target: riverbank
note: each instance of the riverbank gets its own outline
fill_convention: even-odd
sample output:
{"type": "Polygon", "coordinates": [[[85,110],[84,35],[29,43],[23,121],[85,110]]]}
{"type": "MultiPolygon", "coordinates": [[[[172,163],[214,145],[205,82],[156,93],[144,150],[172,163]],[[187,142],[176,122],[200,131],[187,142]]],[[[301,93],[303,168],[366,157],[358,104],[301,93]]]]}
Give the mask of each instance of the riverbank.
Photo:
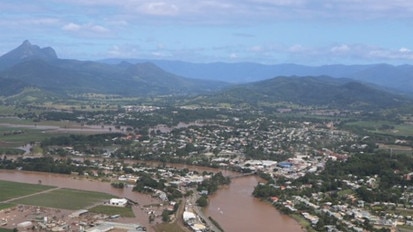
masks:
{"type": "MultiPolygon", "coordinates": [[[[299,232],[303,231],[298,223],[291,218],[279,213],[272,205],[254,198],[251,194],[254,188],[260,179],[258,176],[246,176],[248,177],[234,178],[230,185],[220,188],[215,194],[210,197],[209,206],[203,210],[198,210],[204,214],[206,219],[211,217],[220,224],[225,231],[243,231],[247,230],[258,231],[273,231],[275,227],[276,231],[295,232],[299,232]]],[[[111,187],[108,182],[103,183],[99,181],[90,181],[89,179],[65,175],[46,173],[9,170],[0,170],[0,179],[29,183],[39,183],[40,179],[44,185],[50,185],[69,188],[104,192],[113,194],[120,197],[126,197],[138,202],[143,205],[156,203],[157,200],[147,195],[134,192],[129,189],[118,189],[111,187]]],[[[136,216],[137,219],[148,228],[152,228],[153,224],[148,223],[148,214],[143,209],[139,209],[136,216]]],[[[203,171],[202,167],[195,167],[199,172],[203,171]]]]}
{"type": "Polygon", "coordinates": [[[200,197],[198,193],[194,193],[193,195],[189,197],[187,204],[194,212],[197,215],[201,218],[212,231],[217,232],[224,232],[224,230],[219,226],[217,226],[217,222],[215,220],[215,223],[210,220],[210,216],[208,216],[206,215],[201,207],[197,206],[196,201],[199,197],[200,197]]]}
{"type": "Polygon", "coordinates": [[[245,177],[233,179],[230,185],[222,187],[213,195],[209,197],[209,204],[204,210],[205,214],[216,220],[225,231],[264,231],[302,232],[304,231],[302,227],[297,221],[290,217],[279,212],[274,206],[269,203],[253,197],[251,192],[261,179],[256,176],[248,176],[245,177]]]}

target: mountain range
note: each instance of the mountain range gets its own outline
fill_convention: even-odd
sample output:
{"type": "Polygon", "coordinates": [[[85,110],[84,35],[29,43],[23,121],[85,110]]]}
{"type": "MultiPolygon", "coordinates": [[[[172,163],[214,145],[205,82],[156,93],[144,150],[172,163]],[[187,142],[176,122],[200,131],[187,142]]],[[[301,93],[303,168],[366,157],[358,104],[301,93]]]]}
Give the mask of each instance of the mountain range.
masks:
{"type": "MultiPolygon", "coordinates": [[[[4,82],[12,80],[24,83],[28,86],[40,88],[49,91],[62,94],[73,93],[98,93],[124,95],[124,96],[177,95],[198,94],[219,89],[228,85],[223,82],[187,78],[170,73],[165,71],[149,62],[134,64],[124,62],[114,65],[97,62],[62,59],[58,58],[54,50],[50,47],[44,48],[32,44],[26,40],[18,47],[0,57],[0,77],[4,82]]],[[[0,88],[5,89],[6,85],[0,88]]]]}
{"type": "Polygon", "coordinates": [[[384,91],[347,78],[333,78],[326,76],[306,76],[302,77],[294,76],[281,76],[275,78],[251,83],[236,85],[224,91],[221,91],[212,96],[203,100],[207,103],[211,104],[229,103],[237,105],[249,104],[255,106],[270,106],[281,102],[286,103],[290,103],[307,106],[322,106],[345,109],[373,109],[399,107],[405,106],[411,104],[412,100],[403,96],[384,91]]]}
{"type": "Polygon", "coordinates": [[[122,61],[127,61],[131,63],[150,62],[171,73],[192,78],[223,81],[231,83],[246,83],[264,80],[279,76],[328,76],[336,78],[347,78],[376,85],[395,92],[413,95],[413,65],[403,65],[397,66],[386,64],[354,65],[334,65],[312,66],[293,64],[279,64],[269,65],[254,63],[224,63],[220,62],[212,63],[194,63],[178,61],[162,60],[124,59],[106,59],[99,62],[116,64],[122,61]]]}
{"type": "MultiPolygon", "coordinates": [[[[32,44],[26,40],[21,45],[0,57],[0,96],[11,96],[20,93],[26,89],[36,89],[59,96],[67,96],[80,93],[92,93],[113,94],[123,96],[185,96],[206,95],[210,102],[246,102],[254,104],[279,101],[303,104],[363,107],[370,105],[377,107],[386,107],[409,103],[408,99],[398,93],[413,95],[413,65],[394,66],[385,64],[369,65],[333,65],[314,67],[292,64],[268,65],[249,63],[220,63],[198,64],[179,61],[169,61],[155,60],[149,61],[133,59],[126,60],[114,59],[95,61],[83,61],[59,58],[53,48],[48,47],[44,48],[32,44]]],[[[26,91],[26,95],[32,92],[26,91]]]]}

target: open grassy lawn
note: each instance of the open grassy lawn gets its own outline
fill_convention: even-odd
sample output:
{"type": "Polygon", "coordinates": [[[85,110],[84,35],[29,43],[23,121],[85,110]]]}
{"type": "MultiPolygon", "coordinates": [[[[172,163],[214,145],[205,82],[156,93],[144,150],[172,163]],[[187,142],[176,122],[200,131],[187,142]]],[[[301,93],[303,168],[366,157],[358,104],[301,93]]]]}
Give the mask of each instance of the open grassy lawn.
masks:
{"type": "Polygon", "coordinates": [[[15,206],[15,204],[5,203],[0,203],[0,210],[10,208],[15,206]]]}
{"type": "Polygon", "coordinates": [[[13,232],[13,230],[11,229],[0,228],[0,232],[13,232]]]}
{"type": "MultiPolygon", "coordinates": [[[[0,125],[0,148],[7,149],[14,149],[17,147],[25,145],[32,142],[40,142],[45,139],[53,136],[60,135],[64,135],[68,133],[63,129],[59,130],[52,128],[46,126],[56,126],[62,128],[66,128],[73,129],[75,128],[80,130],[76,131],[70,131],[71,134],[91,134],[102,133],[106,131],[97,131],[99,132],[85,130],[81,130],[81,125],[76,123],[52,122],[47,122],[50,124],[44,124],[43,126],[39,124],[35,127],[33,122],[27,125],[27,127],[19,123],[20,127],[16,124],[10,126],[0,125]]],[[[1,117],[0,119],[0,123],[2,123],[1,117]]]]}
{"type": "Polygon", "coordinates": [[[103,205],[99,205],[88,210],[91,212],[100,214],[111,215],[115,215],[117,214],[121,216],[122,217],[133,217],[135,216],[131,207],[120,207],[103,205]]]}
{"type": "Polygon", "coordinates": [[[41,206],[46,207],[66,209],[72,210],[76,210],[83,209],[94,204],[106,201],[113,197],[112,195],[104,193],[87,191],[78,190],[70,189],[57,189],[52,191],[31,196],[13,201],[13,203],[41,206]]]}
{"type": "Polygon", "coordinates": [[[27,195],[53,188],[52,186],[48,186],[35,184],[30,184],[13,182],[0,180],[0,201],[2,201],[13,198],[27,195]]]}

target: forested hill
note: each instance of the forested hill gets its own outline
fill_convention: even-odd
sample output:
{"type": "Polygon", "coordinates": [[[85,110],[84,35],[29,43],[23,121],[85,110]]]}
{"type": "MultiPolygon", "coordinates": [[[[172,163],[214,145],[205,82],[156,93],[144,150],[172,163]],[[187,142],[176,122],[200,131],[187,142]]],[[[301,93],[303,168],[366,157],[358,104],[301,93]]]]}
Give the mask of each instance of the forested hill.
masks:
{"type": "Polygon", "coordinates": [[[17,94],[21,92],[25,88],[30,86],[26,83],[22,81],[4,78],[0,77],[0,96],[8,96],[17,94]]]}
{"type": "MultiPolygon", "coordinates": [[[[90,61],[86,61],[59,59],[52,48],[41,48],[37,45],[33,45],[28,41],[24,41],[23,44],[0,57],[0,76],[8,80],[25,83],[30,86],[51,92],[62,94],[71,93],[91,93],[114,94],[125,96],[144,96],[167,95],[188,95],[204,93],[217,90],[228,85],[223,82],[194,79],[187,78],[166,72],[152,63],[144,63],[132,64],[126,62],[114,65],[90,61]]],[[[8,82],[4,82],[2,88],[13,88],[13,84],[8,82]]],[[[1,92],[0,96],[6,96],[14,93],[1,92]]]]}
{"type": "MultiPolygon", "coordinates": [[[[231,83],[249,83],[269,79],[278,76],[320,76],[324,75],[336,78],[349,78],[358,81],[366,82],[397,91],[413,95],[413,65],[401,65],[379,64],[357,65],[345,65],[339,64],[315,66],[311,66],[296,64],[262,64],[249,62],[239,63],[226,63],[222,62],[206,63],[193,63],[180,61],[158,60],[126,59],[126,61],[133,63],[138,63],[146,61],[153,63],[167,71],[175,74],[193,78],[224,81],[231,83]]],[[[110,63],[119,63],[123,59],[107,59],[99,62],[110,63]]]]}
{"type": "Polygon", "coordinates": [[[247,84],[238,85],[208,98],[206,101],[212,103],[226,103],[224,102],[239,104],[247,103],[253,105],[270,105],[276,102],[284,102],[302,105],[325,106],[340,108],[376,108],[397,107],[406,104],[412,104],[411,100],[400,95],[396,95],[349,79],[338,79],[325,76],[313,77],[309,76],[305,77],[294,77],[278,77],[268,80],[247,84]]]}

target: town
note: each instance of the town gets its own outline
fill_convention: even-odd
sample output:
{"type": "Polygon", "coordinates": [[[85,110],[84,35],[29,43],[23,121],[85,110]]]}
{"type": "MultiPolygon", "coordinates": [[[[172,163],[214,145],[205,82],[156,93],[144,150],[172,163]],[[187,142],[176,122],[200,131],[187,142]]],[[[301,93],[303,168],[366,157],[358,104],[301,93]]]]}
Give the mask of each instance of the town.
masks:
{"type": "MultiPolygon", "coordinates": [[[[313,116],[299,117],[290,115],[291,111],[283,108],[273,115],[257,111],[245,113],[227,109],[174,108],[168,113],[165,108],[148,106],[144,107],[127,106],[117,114],[106,114],[96,113],[87,115],[69,114],[82,124],[81,130],[87,131],[89,125],[102,125],[99,129],[107,133],[92,135],[55,136],[30,145],[31,149],[18,159],[4,156],[0,165],[6,169],[49,171],[109,180],[114,188],[131,188],[135,191],[152,195],[162,207],[155,213],[148,216],[152,222],[170,222],[182,218],[184,224],[194,231],[220,231],[218,223],[202,214],[198,207],[205,207],[208,203],[208,196],[217,191],[221,185],[230,184],[230,179],[250,175],[256,175],[262,178],[252,194],[267,201],[282,212],[296,218],[309,231],[385,231],[412,225],[410,209],[411,186],[409,165],[413,162],[405,157],[403,165],[398,163],[361,173],[351,170],[340,170],[347,165],[353,165],[354,157],[358,157],[357,165],[370,163],[366,159],[374,154],[384,156],[383,160],[392,160],[390,155],[404,158],[403,154],[389,154],[388,150],[378,149],[379,140],[370,134],[344,129],[343,117],[353,117],[361,112],[313,110],[298,109],[313,116]],[[212,168],[214,171],[200,171],[167,166],[175,163],[212,168]],[[390,172],[394,175],[388,180],[383,177],[383,172],[390,172]],[[142,120],[151,118],[143,128],[139,126],[142,120]],[[382,192],[382,186],[388,187],[389,192],[382,192]],[[392,197],[375,196],[375,192],[392,197]],[[49,163],[40,167],[35,162],[49,163]],[[160,121],[160,115],[170,117],[160,121]]],[[[406,137],[391,137],[393,146],[403,144],[408,148],[412,141],[406,137]]],[[[56,112],[37,116],[44,119],[56,116],[56,112]]]]}

